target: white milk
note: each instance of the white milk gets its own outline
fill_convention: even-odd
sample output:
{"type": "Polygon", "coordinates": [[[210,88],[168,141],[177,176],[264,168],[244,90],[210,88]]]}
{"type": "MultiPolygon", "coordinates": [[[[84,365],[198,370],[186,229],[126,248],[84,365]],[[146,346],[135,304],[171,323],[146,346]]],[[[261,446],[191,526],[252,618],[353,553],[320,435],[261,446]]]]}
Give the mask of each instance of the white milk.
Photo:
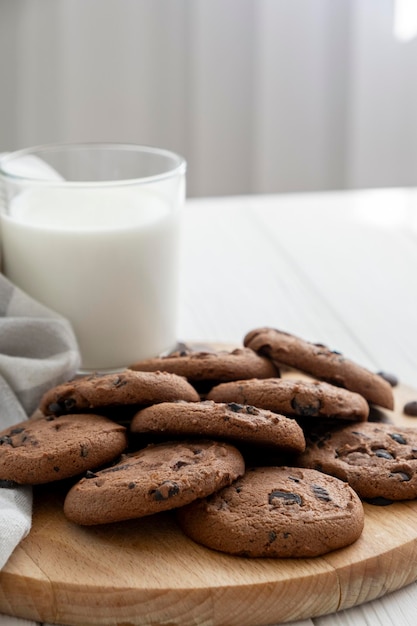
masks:
{"type": "Polygon", "coordinates": [[[72,324],[80,345],[83,369],[120,369],[136,360],[153,356],[172,347],[176,339],[179,214],[155,194],[144,190],[110,187],[106,189],[70,189],[36,188],[22,193],[12,201],[8,215],[1,215],[2,235],[3,271],[10,279],[33,297],[68,318],[72,324]]]}

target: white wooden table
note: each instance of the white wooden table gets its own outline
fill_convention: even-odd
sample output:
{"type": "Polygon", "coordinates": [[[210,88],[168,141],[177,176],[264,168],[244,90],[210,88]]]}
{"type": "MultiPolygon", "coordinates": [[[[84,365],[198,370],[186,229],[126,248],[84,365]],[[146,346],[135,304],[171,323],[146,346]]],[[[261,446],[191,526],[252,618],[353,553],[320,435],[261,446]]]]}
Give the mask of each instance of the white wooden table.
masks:
{"type": "MultiPolygon", "coordinates": [[[[261,326],[271,326],[297,334],[311,341],[324,343],[375,371],[382,370],[395,373],[402,382],[417,389],[417,190],[390,189],[293,195],[253,196],[188,200],[184,217],[179,338],[186,340],[240,343],[248,330],[261,326]]],[[[415,623],[417,604],[417,583],[368,603],[333,615],[297,622],[297,626],[346,626],[362,624],[407,626],[415,623]]],[[[0,616],[0,626],[32,625],[36,623],[0,616]]]]}

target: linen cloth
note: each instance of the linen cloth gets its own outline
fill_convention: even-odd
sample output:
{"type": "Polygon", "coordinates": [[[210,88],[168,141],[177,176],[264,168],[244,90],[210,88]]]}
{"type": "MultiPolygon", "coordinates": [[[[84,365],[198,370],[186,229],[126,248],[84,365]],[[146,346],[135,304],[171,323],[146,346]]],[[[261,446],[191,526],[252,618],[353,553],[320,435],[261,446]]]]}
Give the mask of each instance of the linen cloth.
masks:
{"type": "MultiPolygon", "coordinates": [[[[40,304],[11,283],[4,275],[0,274],[0,431],[29,417],[35,411],[43,394],[48,388],[71,378],[80,366],[80,356],[75,336],[69,322],[54,312],[40,304]]],[[[4,566],[14,549],[30,530],[32,509],[32,487],[21,486],[13,488],[0,487],[0,569],[4,566]]]]}

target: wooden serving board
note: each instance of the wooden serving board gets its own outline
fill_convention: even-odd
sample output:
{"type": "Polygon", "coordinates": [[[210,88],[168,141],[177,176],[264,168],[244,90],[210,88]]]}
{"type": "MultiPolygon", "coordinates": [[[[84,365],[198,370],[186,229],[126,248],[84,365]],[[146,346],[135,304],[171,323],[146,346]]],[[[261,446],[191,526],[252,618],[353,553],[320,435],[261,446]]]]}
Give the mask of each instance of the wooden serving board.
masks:
{"type": "MultiPolygon", "coordinates": [[[[369,601],[417,580],[417,501],[406,501],[384,506],[365,505],[365,528],[359,540],[350,547],[312,559],[252,559],[230,556],[207,549],[186,538],[178,528],[173,513],[164,513],[137,520],[97,527],[79,527],[65,519],[62,508],[64,494],[48,485],[35,491],[33,526],[30,533],[17,548],[0,574],[0,612],[39,621],[82,626],[193,625],[263,626],[331,613],[369,601]]],[[[399,425],[417,425],[417,420],[402,414],[403,403],[417,398],[417,391],[400,385],[395,390],[396,408],[394,412],[386,411],[387,417],[399,425]]]]}

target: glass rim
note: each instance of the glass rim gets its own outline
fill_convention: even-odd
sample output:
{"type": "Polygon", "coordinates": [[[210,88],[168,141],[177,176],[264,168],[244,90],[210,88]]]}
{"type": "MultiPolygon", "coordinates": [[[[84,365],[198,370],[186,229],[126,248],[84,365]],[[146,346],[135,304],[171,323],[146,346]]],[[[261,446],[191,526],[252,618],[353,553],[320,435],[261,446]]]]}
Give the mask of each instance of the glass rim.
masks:
{"type": "Polygon", "coordinates": [[[185,159],[177,153],[167,149],[146,145],[124,142],[79,142],[55,143],[42,144],[5,153],[0,156],[0,177],[19,183],[29,183],[43,186],[76,187],[112,186],[123,185],[156,183],[185,173],[187,164],[185,159]],[[42,157],[42,153],[67,152],[79,150],[97,150],[99,149],[138,152],[145,154],[162,156],[171,159],[173,163],[172,167],[160,173],[142,177],[113,179],[109,180],[52,180],[17,174],[7,171],[7,164],[27,156],[37,156],[42,157]]]}

